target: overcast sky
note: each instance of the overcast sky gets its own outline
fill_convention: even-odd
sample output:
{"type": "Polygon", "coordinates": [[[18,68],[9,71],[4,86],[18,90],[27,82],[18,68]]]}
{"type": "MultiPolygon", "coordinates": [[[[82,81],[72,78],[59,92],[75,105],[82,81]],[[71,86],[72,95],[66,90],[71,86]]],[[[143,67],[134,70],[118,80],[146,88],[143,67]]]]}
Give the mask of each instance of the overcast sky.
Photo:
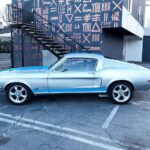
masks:
{"type": "Polygon", "coordinates": [[[6,4],[12,3],[11,2],[11,0],[1,0],[0,6],[0,10],[1,9],[6,6],[6,4]]]}
{"type": "MultiPolygon", "coordinates": [[[[146,24],[146,27],[149,22],[149,27],[150,25],[150,6],[146,8],[146,13],[145,26],[146,24]],[[148,19],[149,21],[147,22],[148,19]]],[[[10,2],[13,0],[0,0],[1,1],[0,5],[0,9],[1,11],[4,7],[5,9],[6,4],[12,3],[10,2]]],[[[150,1],[150,0],[146,0],[148,1],[150,1]]],[[[0,19],[0,21],[1,21],[1,20],[0,19]]],[[[150,2],[149,2],[149,3],[150,3],[150,2]]]]}
{"type": "MultiPolygon", "coordinates": [[[[3,14],[4,9],[6,6],[6,4],[10,4],[11,2],[11,0],[1,0],[0,7],[0,22],[3,22],[3,19],[1,18],[3,14]]],[[[3,24],[5,24],[4,22],[3,24]]]]}

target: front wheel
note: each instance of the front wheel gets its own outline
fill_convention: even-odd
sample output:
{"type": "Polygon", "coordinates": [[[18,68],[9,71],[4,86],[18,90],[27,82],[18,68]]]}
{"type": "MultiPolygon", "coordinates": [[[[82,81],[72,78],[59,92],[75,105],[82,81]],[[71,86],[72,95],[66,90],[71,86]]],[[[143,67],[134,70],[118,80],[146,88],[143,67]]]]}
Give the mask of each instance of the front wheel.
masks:
{"type": "Polygon", "coordinates": [[[18,105],[24,104],[30,101],[32,96],[32,93],[28,87],[22,84],[18,83],[14,83],[14,84],[9,85],[7,89],[6,90],[6,95],[8,100],[12,103],[18,105]]]}
{"type": "Polygon", "coordinates": [[[129,83],[123,82],[117,82],[119,83],[114,83],[110,88],[108,92],[109,96],[113,101],[114,102],[120,104],[124,104],[128,102],[129,102],[133,95],[133,89],[129,83]]]}

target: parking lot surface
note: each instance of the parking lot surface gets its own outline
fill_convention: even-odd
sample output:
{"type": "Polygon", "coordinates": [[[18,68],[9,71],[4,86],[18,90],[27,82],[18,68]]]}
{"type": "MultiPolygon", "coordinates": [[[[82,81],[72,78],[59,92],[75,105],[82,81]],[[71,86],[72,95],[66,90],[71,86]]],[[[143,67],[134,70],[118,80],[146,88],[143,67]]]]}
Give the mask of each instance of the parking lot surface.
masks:
{"type": "Polygon", "coordinates": [[[31,103],[21,106],[16,106],[9,103],[6,99],[4,93],[0,93],[0,150],[102,150],[100,149],[117,150],[125,149],[132,150],[149,150],[150,148],[150,91],[144,92],[136,92],[132,101],[125,105],[119,105],[113,104],[109,98],[100,98],[96,95],[56,95],[35,97],[31,103]]]}

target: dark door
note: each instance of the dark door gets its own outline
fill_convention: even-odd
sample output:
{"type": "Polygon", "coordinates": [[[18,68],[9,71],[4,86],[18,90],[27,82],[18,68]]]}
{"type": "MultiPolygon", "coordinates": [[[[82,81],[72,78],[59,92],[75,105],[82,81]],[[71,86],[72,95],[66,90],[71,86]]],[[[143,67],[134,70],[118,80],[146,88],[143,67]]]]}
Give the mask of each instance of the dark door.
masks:
{"type": "Polygon", "coordinates": [[[31,24],[34,20],[34,15],[32,11],[34,7],[33,2],[34,4],[33,0],[24,0],[23,3],[23,22],[26,23],[31,24]]]}
{"type": "Polygon", "coordinates": [[[145,36],[143,42],[143,56],[142,61],[145,62],[150,62],[150,36],[145,36]]]}

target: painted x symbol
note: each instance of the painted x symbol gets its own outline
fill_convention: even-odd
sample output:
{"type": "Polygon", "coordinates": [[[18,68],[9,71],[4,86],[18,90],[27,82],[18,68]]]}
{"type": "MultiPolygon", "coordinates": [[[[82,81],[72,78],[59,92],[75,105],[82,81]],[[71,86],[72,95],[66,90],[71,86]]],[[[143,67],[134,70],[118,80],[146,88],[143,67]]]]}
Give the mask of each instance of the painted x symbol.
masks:
{"type": "Polygon", "coordinates": [[[53,0],[51,4],[52,7],[53,4],[57,6],[56,2],[57,1],[53,0]]]}
{"type": "Polygon", "coordinates": [[[77,11],[80,13],[81,13],[80,6],[81,8],[81,3],[78,7],[75,3],[74,7],[75,5],[76,9],[74,13],[74,14],[78,12],[77,11]]]}
{"type": "Polygon", "coordinates": [[[120,5],[122,2],[122,0],[118,3],[117,3],[114,1],[112,1],[115,6],[113,9],[114,10],[118,8],[118,9],[122,11],[122,7],[121,9],[120,5]]]}
{"type": "Polygon", "coordinates": [[[90,42],[88,38],[89,38],[91,34],[90,32],[87,36],[83,34],[84,39],[83,43],[87,42],[86,41],[90,44],[90,42]]]}
{"type": "Polygon", "coordinates": [[[63,30],[64,24],[60,25],[61,24],[58,24],[59,28],[59,31],[65,32],[64,28],[63,30]]]}

